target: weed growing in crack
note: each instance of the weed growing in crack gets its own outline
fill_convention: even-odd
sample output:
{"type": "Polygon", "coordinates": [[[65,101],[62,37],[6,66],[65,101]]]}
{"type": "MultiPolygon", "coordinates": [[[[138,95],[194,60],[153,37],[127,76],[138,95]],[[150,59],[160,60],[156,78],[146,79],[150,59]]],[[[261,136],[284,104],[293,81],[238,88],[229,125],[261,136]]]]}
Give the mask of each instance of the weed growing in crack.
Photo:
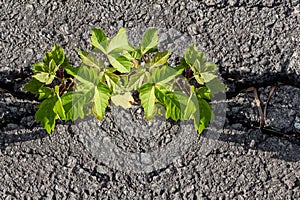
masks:
{"type": "Polygon", "coordinates": [[[132,104],[141,104],[144,110],[145,118],[150,120],[157,115],[161,115],[173,120],[193,120],[196,131],[201,134],[213,118],[213,114],[210,104],[211,96],[225,90],[225,86],[220,82],[216,74],[217,65],[207,61],[204,53],[197,50],[195,45],[188,47],[177,66],[170,66],[168,60],[172,51],[159,52],[158,47],[158,34],[155,28],[148,29],[143,35],[141,43],[136,47],[129,43],[127,38],[126,29],[121,28],[112,40],[108,38],[102,29],[93,28],[91,38],[92,52],[77,50],[82,62],[81,66],[75,67],[71,66],[62,48],[55,44],[51,52],[45,53],[43,61],[33,65],[33,75],[31,80],[25,85],[24,90],[35,94],[41,102],[35,115],[35,119],[43,125],[48,134],[54,131],[56,120],[75,120],[93,115],[100,120],[104,117],[107,106],[111,104],[125,108],[130,108],[132,104]],[[132,96],[138,91],[138,100],[132,96]]]}

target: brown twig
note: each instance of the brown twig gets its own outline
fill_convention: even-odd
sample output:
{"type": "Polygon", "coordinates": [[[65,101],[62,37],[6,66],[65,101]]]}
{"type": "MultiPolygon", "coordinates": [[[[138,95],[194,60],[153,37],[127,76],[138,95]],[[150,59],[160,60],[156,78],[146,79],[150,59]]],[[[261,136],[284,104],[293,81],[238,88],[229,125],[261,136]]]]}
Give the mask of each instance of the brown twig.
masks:
{"type": "Polygon", "coordinates": [[[261,103],[261,102],[258,95],[257,89],[255,87],[251,87],[241,91],[244,92],[253,92],[255,100],[256,106],[257,106],[260,118],[260,124],[259,128],[261,129],[264,128],[266,121],[267,111],[267,107],[271,97],[274,92],[276,88],[276,86],[272,86],[272,87],[268,96],[268,98],[264,106],[264,110],[262,110],[261,103]]]}
{"type": "Polygon", "coordinates": [[[276,88],[276,86],[272,86],[272,87],[269,93],[268,98],[265,104],[264,109],[264,114],[263,112],[264,116],[265,121],[267,118],[267,107],[269,103],[270,99],[274,92],[276,88]]]}
{"type": "Polygon", "coordinates": [[[265,121],[263,112],[261,107],[261,103],[258,95],[257,90],[255,87],[252,87],[248,88],[242,91],[247,92],[253,92],[255,100],[256,105],[258,109],[260,120],[260,124],[259,128],[263,128],[265,124],[265,121]]]}

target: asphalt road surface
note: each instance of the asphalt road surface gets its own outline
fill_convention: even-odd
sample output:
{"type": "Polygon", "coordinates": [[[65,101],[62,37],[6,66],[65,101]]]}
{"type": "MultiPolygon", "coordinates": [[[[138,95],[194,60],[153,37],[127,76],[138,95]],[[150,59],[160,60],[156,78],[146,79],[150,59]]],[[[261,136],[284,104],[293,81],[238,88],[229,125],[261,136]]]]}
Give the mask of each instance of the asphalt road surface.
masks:
{"type": "Polygon", "coordinates": [[[207,0],[199,2],[195,1],[94,1],[90,0],[70,1],[28,1],[0,1],[0,199],[201,199],[300,199],[300,17],[300,0],[207,0]],[[206,53],[208,58],[218,64],[220,78],[227,86],[226,96],[216,102],[216,110],[223,111],[216,115],[219,124],[212,124],[202,136],[198,136],[188,123],[175,123],[158,118],[151,122],[144,120],[142,111],[139,105],[127,110],[111,106],[104,120],[98,121],[90,117],[74,123],[60,122],[50,138],[34,119],[35,107],[38,103],[33,96],[24,92],[23,87],[32,74],[31,65],[41,60],[45,51],[50,51],[54,43],[61,45],[73,65],[80,65],[77,49],[90,50],[89,39],[92,27],[101,27],[111,38],[121,26],[127,28],[130,40],[134,43],[140,38],[143,31],[150,27],[158,28],[162,48],[174,50],[173,57],[179,56],[188,44],[195,44],[206,53]],[[259,99],[262,109],[266,110],[263,127],[259,128],[262,119],[256,103],[259,99]]]}

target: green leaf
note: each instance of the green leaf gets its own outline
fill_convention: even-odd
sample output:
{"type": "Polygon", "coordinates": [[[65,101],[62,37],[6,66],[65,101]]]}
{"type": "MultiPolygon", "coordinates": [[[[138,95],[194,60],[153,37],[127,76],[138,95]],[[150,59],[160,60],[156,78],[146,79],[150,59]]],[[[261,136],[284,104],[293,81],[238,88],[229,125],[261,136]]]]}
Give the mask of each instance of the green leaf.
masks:
{"type": "Polygon", "coordinates": [[[106,68],[104,72],[103,71],[102,79],[104,79],[109,88],[113,91],[114,90],[116,85],[119,84],[120,78],[119,76],[114,73],[112,73],[116,70],[113,68],[106,68]]]}
{"type": "Polygon", "coordinates": [[[207,83],[211,81],[216,78],[217,78],[217,75],[207,72],[203,72],[205,73],[200,73],[200,74],[203,79],[205,83],[207,83]]]}
{"type": "Polygon", "coordinates": [[[173,68],[166,65],[163,65],[165,66],[159,68],[155,68],[153,69],[151,77],[150,82],[154,83],[158,83],[162,85],[166,84],[174,79],[180,72],[173,68]]]}
{"type": "Polygon", "coordinates": [[[212,111],[210,105],[203,99],[199,99],[198,97],[199,108],[199,112],[194,113],[193,115],[195,128],[198,130],[199,134],[201,134],[206,127],[207,127],[209,123],[212,119],[212,111]]]}
{"type": "Polygon", "coordinates": [[[36,74],[32,76],[34,78],[43,83],[48,84],[52,83],[53,79],[54,81],[55,75],[50,74],[45,72],[41,72],[41,73],[36,74]]]}
{"type": "Polygon", "coordinates": [[[121,28],[118,32],[116,36],[112,39],[111,40],[109,43],[107,51],[107,54],[111,53],[113,51],[117,50],[119,52],[124,50],[128,51],[132,51],[134,50],[130,45],[128,42],[126,31],[126,29],[125,28],[121,28]]]}
{"type": "Polygon", "coordinates": [[[51,88],[42,86],[43,87],[39,88],[38,93],[38,98],[39,100],[47,98],[51,98],[49,97],[53,96],[54,92],[52,88],[51,90],[51,88]]]}
{"type": "Polygon", "coordinates": [[[149,29],[148,29],[143,36],[141,44],[141,51],[142,55],[143,55],[149,51],[149,50],[157,47],[158,43],[158,33],[157,29],[153,28],[149,29]]]}
{"type": "Polygon", "coordinates": [[[57,86],[55,86],[55,92],[57,99],[57,100],[54,106],[53,111],[58,114],[58,115],[60,118],[60,119],[64,120],[66,119],[65,112],[64,108],[63,107],[62,101],[59,94],[59,87],[57,86]]]}
{"type": "Polygon", "coordinates": [[[201,66],[201,71],[200,71],[201,73],[206,72],[213,73],[215,74],[217,69],[217,65],[215,63],[209,62],[204,62],[206,63],[201,66]]]}
{"type": "Polygon", "coordinates": [[[131,67],[133,66],[132,62],[131,62],[125,57],[119,54],[109,54],[108,57],[110,64],[115,68],[121,73],[126,73],[130,72],[131,67]]]}
{"type": "Polygon", "coordinates": [[[95,115],[98,120],[103,119],[105,112],[107,105],[108,107],[108,102],[110,98],[110,90],[106,85],[101,82],[100,81],[94,91],[94,102],[93,111],[95,115]]]}
{"type": "Polygon", "coordinates": [[[55,75],[57,70],[58,70],[59,66],[56,64],[54,59],[52,59],[49,63],[49,71],[48,72],[54,75],[55,75]]]}
{"type": "Polygon", "coordinates": [[[211,92],[212,95],[222,92],[225,92],[226,90],[226,88],[224,84],[223,84],[217,77],[213,79],[206,83],[206,85],[211,92]]]}
{"type": "Polygon", "coordinates": [[[164,104],[166,109],[166,118],[170,118],[176,121],[180,119],[181,119],[181,106],[175,94],[171,92],[169,92],[165,94],[165,100],[164,104]]]}
{"type": "Polygon", "coordinates": [[[39,105],[39,108],[35,115],[35,119],[42,124],[42,125],[49,135],[52,131],[54,131],[55,126],[55,122],[58,117],[57,113],[54,112],[53,108],[54,108],[57,101],[57,96],[53,96],[53,97],[46,99],[39,105]]]}
{"type": "Polygon", "coordinates": [[[78,54],[79,54],[83,63],[89,66],[94,67],[95,67],[101,70],[105,67],[104,62],[100,59],[99,59],[92,53],[80,50],[78,50],[78,54]]]}
{"type": "Polygon", "coordinates": [[[198,60],[200,64],[200,66],[204,66],[206,62],[206,57],[204,53],[202,52],[198,52],[198,60]]]}
{"type": "Polygon", "coordinates": [[[103,30],[101,29],[94,28],[92,29],[91,44],[92,46],[98,49],[105,54],[107,54],[108,39],[105,34],[103,30]]]}
{"type": "Polygon", "coordinates": [[[141,59],[142,55],[141,50],[140,48],[137,49],[130,52],[128,53],[132,56],[131,57],[137,60],[141,59]]]}
{"type": "Polygon", "coordinates": [[[186,105],[183,113],[183,117],[182,117],[184,120],[188,120],[192,118],[193,112],[194,114],[197,110],[196,104],[197,102],[197,98],[194,92],[194,86],[191,86],[190,89],[190,95],[186,102],[186,105]]]}
{"type": "Polygon", "coordinates": [[[52,83],[52,82],[56,76],[56,72],[58,69],[58,67],[53,59],[49,62],[49,66],[44,66],[44,70],[46,71],[42,72],[38,72],[34,75],[31,77],[33,77],[39,81],[43,83],[48,84],[52,83]]]}
{"type": "Polygon", "coordinates": [[[199,88],[196,93],[197,97],[200,98],[209,100],[211,99],[210,94],[210,90],[206,87],[205,86],[200,88],[199,88]]]}
{"type": "Polygon", "coordinates": [[[200,85],[204,85],[205,83],[204,78],[202,77],[197,73],[195,73],[194,77],[196,80],[200,85]]]}
{"type": "Polygon", "coordinates": [[[55,126],[55,122],[59,117],[62,119],[66,119],[65,112],[62,103],[62,101],[59,95],[59,87],[57,86],[56,85],[55,90],[56,95],[53,96],[44,100],[39,106],[39,108],[35,115],[35,119],[41,123],[49,135],[52,131],[54,131],[55,126]]]}
{"type": "Polygon", "coordinates": [[[80,68],[81,67],[76,67],[68,66],[64,68],[67,73],[68,74],[74,77],[76,76],[80,68]]]}
{"type": "Polygon", "coordinates": [[[68,92],[61,97],[62,102],[65,112],[66,120],[70,120],[74,121],[78,119],[79,117],[83,119],[84,117],[84,108],[86,101],[86,100],[85,96],[83,92],[68,92]]]}
{"type": "Polygon", "coordinates": [[[127,92],[132,91],[128,89],[128,78],[130,78],[126,75],[128,74],[124,75],[119,75],[121,76],[115,75],[118,76],[118,80],[119,80],[115,85],[114,89],[113,90],[113,94],[118,94],[127,92]]]}
{"type": "Polygon", "coordinates": [[[45,87],[43,83],[39,81],[35,78],[32,78],[26,85],[25,83],[24,89],[25,91],[30,92],[38,97],[39,100],[47,98],[50,98],[53,94],[54,93],[52,89],[48,87],[45,87]]]}
{"type": "Polygon", "coordinates": [[[126,59],[130,61],[134,61],[136,59],[134,55],[134,53],[126,51],[127,52],[125,52],[122,54],[126,59]]]}
{"type": "Polygon", "coordinates": [[[33,71],[34,73],[43,72],[47,72],[50,70],[47,70],[46,64],[43,62],[40,62],[33,64],[33,71]]]}
{"type": "Polygon", "coordinates": [[[80,67],[76,74],[72,74],[76,79],[79,83],[77,84],[85,85],[87,87],[94,87],[99,81],[99,75],[98,77],[99,71],[95,68],[89,68],[85,66],[81,67],[80,67]]]}
{"type": "Polygon", "coordinates": [[[65,56],[63,48],[56,44],[54,44],[54,47],[53,47],[51,52],[47,52],[44,57],[44,62],[47,66],[53,59],[54,61],[54,63],[58,66],[60,66],[64,64],[67,65],[68,63],[66,59],[65,61],[65,56]]]}
{"type": "MultiPolygon", "coordinates": [[[[100,79],[99,72],[96,68],[87,68],[86,66],[82,66],[75,76],[77,83],[75,90],[76,92],[80,92],[84,93],[85,103],[86,104],[91,104],[92,110],[97,119],[102,119],[104,116],[105,110],[108,104],[109,99],[111,90],[109,88],[106,84],[102,83],[100,79]]],[[[87,108],[90,105],[86,105],[87,108]]]]}
{"type": "Polygon", "coordinates": [[[206,74],[204,73],[210,74],[214,74],[216,73],[216,69],[217,65],[211,62],[202,63],[198,60],[197,60],[192,67],[193,71],[201,74],[206,74]]]}
{"type": "Polygon", "coordinates": [[[186,62],[184,58],[181,58],[180,60],[180,64],[174,68],[177,72],[178,71],[179,74],[182,74],[186,68],[189,68],[189,66],[186,62]]]}
{"type": "Polygon", "coordinates": [[[166,110],[165,116],[166,118],[170,118],[177,121],[177,120],[181,119],[181,106],[179,101],[177,97],[174,93],[170,91],[166,88],[160,85],[156,85],[155,88],[155,96],[158,100],[159,102],[165,106],[166,110]]]}
{"type": "Polygon", "coordinates": [[[131,102],[134,102],[134,100],[131,94],[131,92],[127,92],[123,94],[113,95],[111,98],[112,103],[117,106],[120,106],[126,109],[131,107],[131,102]]]}
{"type": "Polygon", "coordinates": [[[24,85],[24,90],[28,92],[31,92],[33,94],[39,94],[39,90],[43,85],[43,83],[34,78],[32,78],[29,82],[24,85]]]}
{"type": "Polygon", "coordinates": [[[140,70],[139,70],[134,74],[130,76],[129,81],[127,87],[130,90],[136,90],[143,85],[143,84],[147,79],[147,75],[145,74],[150,73],[145,71],[147,70],[142,69],[140,70]]]}
{"type": "Polygon", "coordinates": [[[184,54],[184,58],[187,64],[191,65],[195,65],[194,64],[198,58],[198,51],[195,45],[191,45],[193,46],[188,47],[185,52],[184,54]]]}
{"type": "Polygon", "coordinates": [[[144,110],[146,119],[152,119],[155,113],[155,104],[156,100],[155,95],[155,89],[154,84],[148,83],[140,87],[138,91],[139,91],[139,98],[141,99],[141,103],[144,110]]]}
{"type": "Polygon", "coordinates": [[[215,74],[217,65],[211,62],[206,62],[206,58],[204,53],[198,51],[195,45],[191,46],[186,50],[186,51],[184,56],[186,63],[190,65],[191,66],[194,73],[200,73],[200,74],[204,73],[208,73],[215,74]]]}
{"type": "Polygon", "coordinates": [[[157,52],[152,59],[152,66],[160,66],[166,64],[168,60],[171,53],[171,51],[166,51],[164,52],[157,52]]]}
{"type": "Polygon", "coordinates": [[[165,106],[165,99],[166,93],[170,92],[169,91],[168,89],[163,86],[157,85],[155,85],[155,96],[158,102],[163,105],[165,106]]]}

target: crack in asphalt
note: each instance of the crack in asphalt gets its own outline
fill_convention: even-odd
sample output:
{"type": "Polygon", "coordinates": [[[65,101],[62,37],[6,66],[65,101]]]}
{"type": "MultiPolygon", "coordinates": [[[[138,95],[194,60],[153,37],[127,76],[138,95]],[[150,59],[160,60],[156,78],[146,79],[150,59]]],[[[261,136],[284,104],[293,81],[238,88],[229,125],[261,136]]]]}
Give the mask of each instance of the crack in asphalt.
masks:
{"type": "MultiPolygon", "coordinates": [[[[4,102],[0,104],[0,150],[0,199],[219,199],[299,199],[300,178],[299,173],[299,145],[283,136],[275,137],[275,132],[262,134],[263,129],[258,129],[251,126],[259,123],[257,110],[252,93],[245,95],[239,91],[251,86],[259,90],[261,102],[266,102],[270,87],[280,81],[284,83],[280,92],[271,97],[268,108],[271,112],[268,123],[272,125],[271,119],[281,118],[275,123],[288,123],[284,126],[271,126],[272,130],[280,130],[294,124],[298,115],[295,95],[300,90],[287,90],[300,87],[298,61],[299,37],[299,0],[266,1],[258,0],[206,0],[202,2],[196,1],[119,1],[113,2],[89,0],[85,1],[67,2],[52,1],[26,2],[17,0],[4,2],[0,14],[1,23],[0,30],[1,53],[0,95],[4,94],[4,102]],[[35,97],[21,91],[29,77],[31,68],[26,66],[42,58],[39,52],[44,52],[55,42],[61,44],[71,58],[77,58],[75,53],[67,49],[87,49],[90,27],[101,27],[111,36],[121,27],[137,30],[142,27],[159,27],[174,28],[193,37],[214,62],[220,64],[220,73],[229,89],[225,102],[229,105],[225,125],[213,149],[208,155],[204,156],[197,150],[183,154],[181,162],[174,162],[162,169],[151,173],[135,174],[131,172],[125,173],[99,160],[87,151],[88,148],[80,138],[82,131],[72,132],[72,126],[68,123],[59,123],[51,140],[38,124],[28,125],[28,121],[33,121],[35,97]],[[22,108],[27,108],[28,112],[16,114],[22,108]],[[3,149],[5,141],[9,145],[3,149]]],[[[180,43],[175,43],[176,47],[184,49],[180,43]]],[[[125,143],[131,139],[123,135],[125,143]]],[[[81,128],[95,131],[86,126],[81,128]]],[[[179,34],[174,38],[180,40],[179,34]]]]}
{"type": "MultiPolygon", "coordinates": [[[[2,93],[6,93],[10,94],[15,98],[22,100],[26,100],[33,101],[35,105],[37,99],[33,97],[29,94],[25,92],[21,91],[15,92],[11,84],[7,85],[2,83],[0,87],[0,92],[2,93]]],[[[278,136],[283,137],[292,138],[291,141],[293,138],[300,141],[300,134],[299,137],[296,133],[290,132],[287,134],[278,132],[278,131],[266,128],[265,129],[264,125],[259,127],[264,133],[278,136]]],[[[242,93],[246,93],[244,92],[250,89],[248,88],[253,88],[253,90],[257,89],[257,87],[249,85],[245,85],[243,88],[239,88],[239,91],[232,93],[228,93],[226,94],[227,98],[224,100],[219,101],[225,103],[231,102],[234,102],[234,98],[235,98],[242,93]]],[[[265,85],[259,87],[265,87],[265,88],[269,86],[275,87],[280,86],[291,86],[296,88],[300,88],[298,85],[291,84],[289,83],[287,84],[283,82],[279,82],[275,83],[268,83],[265,85]]],[[[242,123],[244,127],[245,126],[249,128],[253,128],[254,124],[242,123]]],[[[37,121],[33,121],[31,127],[31,129],[37,125],[37,121]]],[[[22,116],[31,116],[31,115],[30,111],[29,113],[23,113],[22,116]]],[[[15,119],[16,120],[11,122],[15,123],[19,123],[19,119],[15,119]]],[[[264,105],[264,114],[266,114],[266,109],[267,105],[264,105]]],[[[234,121],[230,121],[230,123],[234,123],[234,121]]],[[[101,127],[105,132],[107,130],[105,130],[101,127]]],[[[1,114],[4,115],[4,113],[1,114]]],[[[264,122],[259,122],[262,123],[264,122]]]]}

